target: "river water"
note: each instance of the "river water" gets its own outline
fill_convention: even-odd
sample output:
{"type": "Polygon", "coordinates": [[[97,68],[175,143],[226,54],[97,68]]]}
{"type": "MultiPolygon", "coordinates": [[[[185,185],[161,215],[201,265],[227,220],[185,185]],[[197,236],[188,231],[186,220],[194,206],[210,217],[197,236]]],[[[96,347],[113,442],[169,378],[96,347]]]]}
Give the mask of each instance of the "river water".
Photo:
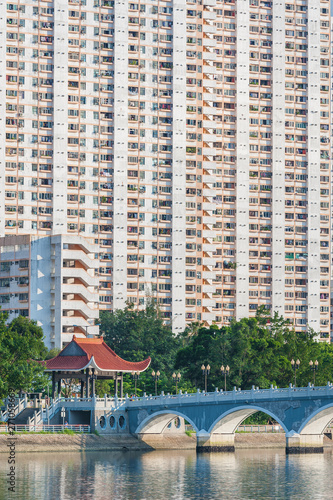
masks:
{"type": "Polygon", "coordinates": [[[35,500],[185,500],[199,499],[204,500],[281,499],[309,500],[324,499],[331,500],[333,496],[333,449],[325,450],[325,454],[311,455],[286,456],[283,449],[266,450],[250,449],[228,454],[224,453],[198,454],[194,451],[155,451],[142,453],[138,452],[38,453],[25,453],[16,455],[16,493],[8,493],[5,475],[9,470],[4,455],[0,455],[0,499],[35,500]]]}

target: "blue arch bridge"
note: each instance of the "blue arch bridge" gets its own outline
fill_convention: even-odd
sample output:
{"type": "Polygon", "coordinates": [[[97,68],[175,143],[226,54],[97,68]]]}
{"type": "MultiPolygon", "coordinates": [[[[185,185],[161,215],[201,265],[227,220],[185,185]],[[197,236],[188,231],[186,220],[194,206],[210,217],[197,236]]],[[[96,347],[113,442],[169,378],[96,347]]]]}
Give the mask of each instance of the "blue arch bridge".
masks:
{"type": "MultiPolygon", "coordinates": [[[[333,384],[329,383],[323,387],[314,387],[310,383],[308,387],[296,388],[290,385],[289,388],[273,388],[262,390],[254,387],[250,390],[216,391],[212,393],[199,392],[191,394],[181,392],[177,395],[166,395],[162,392],[159,396],[128,397],[122,398],[99,398],[95,397],[87,398],[54,399],[50,406],[35,413],[29,423],[35,427],[47,422],[58,423],[60,410],[65,408],[68,424],[80,423],[81,414],[89,415],[91,430],[97,429],[100,434],[130,434],[144,440],[148,435],[160,435],[171,430],[172,422],[185,420],[192,425],[196,433],[198,451],[234,451],[234,439],[237,428],[246,418],[258,411],[262,411],[278,422],[285,432],[287,453],[323,453],[323,438],[325,429],[333,419],[333,384]]],[[[184,424],[181,429],[184,433],[184,424]]]]}
{"type": "Polygon", "coordinates": [[[188,421],[196,431],[198,451],[234,451],[234,438],[237,427],[248,417],[257,411],[261,411],[269,415],[281,425],[286,435],[286,450],[290,453],[296,453],[323,452],[323,441],[324,431],[333,418],[333,385],[329,383],[324,387],[293,388],[279,389],[271,387],[267,390],[260,390],[253,388],[249,390],[236,390],[229,392],[216,391],[212,393],[181,394],[177,396],[162,396],[155,398],[143,398],[139,400],[129,401],[127,405],[130,432],[144,438],[144,434],[160,434],[167,427],[171,419],[176,415],[188,421]]]}

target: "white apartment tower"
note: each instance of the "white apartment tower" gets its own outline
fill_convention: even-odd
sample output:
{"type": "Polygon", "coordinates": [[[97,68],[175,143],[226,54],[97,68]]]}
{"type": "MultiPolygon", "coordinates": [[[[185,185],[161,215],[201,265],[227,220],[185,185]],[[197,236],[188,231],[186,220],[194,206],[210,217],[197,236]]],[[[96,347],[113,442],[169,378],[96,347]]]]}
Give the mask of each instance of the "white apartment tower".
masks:
{"type": "Polygon", "coordinates": [[[311,326],[325,341],[330,333],[330,56],[330,2],[325,0],[193,0],[189,1],[125,0],[0,0],[0,235],[78,235],[99,248],[99,306],[103,309],[123,308],[127,300],[142,307],[147,293],[156,295],[164,318],[180,333],[190,321],[222,324],[254,314],[259,304],[292,320],[297,331],[311,326]]]}

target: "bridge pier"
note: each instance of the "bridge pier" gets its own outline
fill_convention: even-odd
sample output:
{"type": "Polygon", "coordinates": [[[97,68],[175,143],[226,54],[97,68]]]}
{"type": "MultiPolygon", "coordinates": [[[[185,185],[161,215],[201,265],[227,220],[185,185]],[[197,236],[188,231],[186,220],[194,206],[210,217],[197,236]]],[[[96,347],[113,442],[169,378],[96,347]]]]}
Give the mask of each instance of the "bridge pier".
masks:
{"type": "Polygon", "coordinates": [[[292,431],[286,434],[286,454],[291,454],[324,453],[323,444],[323,434],[299,434],[294,431],[292,431]]]}
{"type": "Polygon", "coordinates": [[[213,433],[211,434],[207,432],[202,430],[197,433],[197,449],[196,447],[198,453],[207,452],[234,452],[235,450],[234,442],[235,434],[223,434],[213,433]]]}

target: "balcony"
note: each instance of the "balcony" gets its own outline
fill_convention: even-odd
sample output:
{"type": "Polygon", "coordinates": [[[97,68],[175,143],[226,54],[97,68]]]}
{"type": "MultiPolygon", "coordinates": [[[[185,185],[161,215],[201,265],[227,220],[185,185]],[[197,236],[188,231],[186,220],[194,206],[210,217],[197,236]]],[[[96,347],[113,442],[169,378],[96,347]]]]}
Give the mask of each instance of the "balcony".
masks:
{"type": "Polygon", "coordinates": [[[216,204],[212,202],[203,202],[202,205],[203,210],[207,211],[209,211],[207,212],[212,211],[216,209],[216,204]]]}
{"type": "Polygon", "coordinates": [[[203,27],[203,33],[208,33],[215,34],[217,30],[216,26],[207,24],[204,24],[203,27]]]}
{"type": "Polygon", "coordinates": [[[203,19],[208,20],[215,20],[216,18],[216,12],[214,11],[205,11],[205,9],[202,13],[203,17],[203,19]]]}
{"type": "Polygon", "coordinates": [[[204,284],[203,286],[202,284],[202,289],[203,293],[213,294],[215,291],[215,286],[211,285],[204,284]]]}
{"type": "Polygon", "coordinates": [[[206,197],[212,197],[216,196],[216,189],[210,189],[204,188],[202,192],[203,196],[206,197]]]}
{"type": "Polygon", "coordinates": [[[71,293],[77,295],[79,295],[85,302],[94,303],[98,303],[99,299],[99,294],[95,292],[95,293],[91,292],[82,284],[65,283],[63,284],[62,285],[62,293],[66,294],[70,294],[71,293]]]}
{"type": "Polygon", "coordinates": [[[62,271],[62,276],[65,278],[78,278],[87,286],[98,286],[99,284],[99,278],[96,276],[92,276],[87,273],[84,269],[78,268],[68,267],[70,268],[63,268],[62,271]]]}
{"type": "Polygon", "coordinates": [[[74,300],[62,300],[61,305],[63,312],[64,316],[65,315],[65,311],[69,313],[74,313],[71,316],[75,315],[75,312],[79,312],[87,318],[85,319],[97,319],[98,317],[99,312],[97,307],[94,309],[88,307],[84,301],[74,300]]]}
{"type": "Polygon", "coordinates": [[[88,255],[81,250],[79,249],[64,249],[63,252],[63,259],[66,260],[74,260],[79,262],[83,265],[84,265],[86,269],[96,269],[99,267],[99,263],[96,259],[91,259],[88,255]]]}
{"type": "Polygon", "coordinates": [[[213,7],[216,6],[216,0],[202,0],[202,5],[205,6],[209,6],[213,7]]]}
{"type": "Polygon", "coordinates": [[[216,249],[216,245],[215,244],[207,243],[203,243],[202,248],[204,252],[210,253],[214,253],[216,249]]]}
{"type": "Polygon", "coordinates": [[[217,70],[215,66],[206,64],[203,64],[203,73],[206,74],[210,74],[215,75],[217,72],[217,70]]]}
{"type": "Polygon", "coordinates": [[[211,225],[215,224],[217,219],[216,220],[216,216],[203,216],[202,219],[203,224],[206,224],[211,225]]]}
{"type": "Polygon", "coordinates": [[[216,39],[210,38],[203,38],[203,46],[206,47],[216,47],[216,39]]]}
{"type": "Polygon", "coordinates": [[[217,57],[216,58],[216,53],[211,52],[207,51],[206,51],[204,52],[203,53],[203,61],[216,61],[217,57]]]}

